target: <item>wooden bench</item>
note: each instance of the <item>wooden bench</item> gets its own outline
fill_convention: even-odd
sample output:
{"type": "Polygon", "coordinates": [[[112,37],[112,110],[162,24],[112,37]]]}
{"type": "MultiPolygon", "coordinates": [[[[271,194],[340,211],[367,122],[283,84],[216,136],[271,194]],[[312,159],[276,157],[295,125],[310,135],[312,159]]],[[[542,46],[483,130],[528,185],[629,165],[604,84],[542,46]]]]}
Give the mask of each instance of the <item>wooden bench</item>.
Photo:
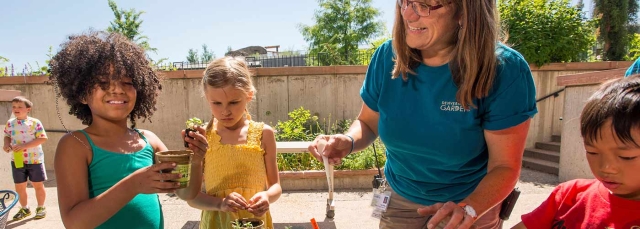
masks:
{"type": "Polygon", "coordinates": [[[292,141],[290,142],[276,142],[277,152],[280,153],[307,153],[308,151],[308,146],[313,142],[301,141],[292,141]]]}

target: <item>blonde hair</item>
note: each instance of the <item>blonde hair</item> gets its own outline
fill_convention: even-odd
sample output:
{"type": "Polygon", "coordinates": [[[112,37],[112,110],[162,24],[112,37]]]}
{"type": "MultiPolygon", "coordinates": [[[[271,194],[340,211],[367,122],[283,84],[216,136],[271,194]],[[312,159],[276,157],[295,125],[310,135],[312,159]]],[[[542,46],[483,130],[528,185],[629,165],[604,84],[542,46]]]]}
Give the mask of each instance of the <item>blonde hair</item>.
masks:
{"type": "MultiPolygon", "coordinates": [[[[455,18],[460,20],[461,24],[458,30],[458,34],[454,47],[453,56],[449,64],[453,80],[459,88],[456,95],[456,99],[466,110],[470,107],[476,107],[472,99],[487,97],[495,78],[498,61],[496,55],[496,47],[499,37],[499,15],[496,8],[495,0],[453,0],[450,5],[444,0],[436,0],[437,2],[455,10],[455,18]]],[[[396,13],[393,31],[393,48],[396,55],[395,64],[392,74],[393,80],[401,75],[406,82],[409,73],[415,75],[414,69],[422,63],[422,59],[420,50],[410,48],[405,41],[406,33],[404,23],[402,18],[400,6],[396,4],[396,13]]]]}
{"type": "MultiPolygon", "coordinates": [[[[215,88],[223,88],[229,86],[242,90],[247,94],[251,93],[255,94],[256,90],[252,82],[251,73],[245,60],[241,57],[230,57],[226,57],[218,58],[209,63],[203,74],[202,83],[203,91],[209,86],[215,88]]],[[[207,131],[213,126],[213,116],[212,119],[207,125],[207,131]]],[[[247,108],[245,111],[248,119],[251,119],[247,108]]]]}

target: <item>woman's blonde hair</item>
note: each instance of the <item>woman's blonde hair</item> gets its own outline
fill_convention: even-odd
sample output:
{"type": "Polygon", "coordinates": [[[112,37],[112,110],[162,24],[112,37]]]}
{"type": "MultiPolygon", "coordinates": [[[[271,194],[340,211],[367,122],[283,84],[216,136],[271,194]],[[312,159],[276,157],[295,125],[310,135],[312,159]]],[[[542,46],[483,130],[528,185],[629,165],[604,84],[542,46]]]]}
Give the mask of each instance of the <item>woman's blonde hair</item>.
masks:
{"type": "MultiPolygon", "coordinates": [[[[472,99],[486,97],[490,90],[496,74],[496,69],[498,61],[496,55],[496,47],[499,37],[499,18],[496,8],[495,0],[435,0],[437,2],[455,10],[454,15],[456,19],[460,20],[461,24],[457,31],[458,35],[455,41],[453,56],[449,64],[454,82],[459,88],[456,95],[456,99],[466,110],[470,107],[476,107],[472,99]]],[[[396,3],[396,13],[393,31],[393,48],[396,55],[395,66],[392,72],[392,79],[400,76],[407,81],[409,73],[415,75],[414,69],[422,63],[422,59],[420,50],[410,48],[406,42],[406,32],[400,6],[396,3]]]]}
{"type": "MultiPolygon", "coordinates": [[[[203,91],[208,86],[215,88],[223,88],[229,86],[242,90],[247,94],[251,93],[255,94],[256,90],[252,82],[251,73],[245,60],[241,57],[230,57],[226,57],[218,58],[209,63],[203,74],[202,83],[203,91]]],[[[213,124],[213,119],[207,124],[207,131],[213,124]]],[[[246,111],[248,118],[251,119],[247,111],[246,111]]]]}

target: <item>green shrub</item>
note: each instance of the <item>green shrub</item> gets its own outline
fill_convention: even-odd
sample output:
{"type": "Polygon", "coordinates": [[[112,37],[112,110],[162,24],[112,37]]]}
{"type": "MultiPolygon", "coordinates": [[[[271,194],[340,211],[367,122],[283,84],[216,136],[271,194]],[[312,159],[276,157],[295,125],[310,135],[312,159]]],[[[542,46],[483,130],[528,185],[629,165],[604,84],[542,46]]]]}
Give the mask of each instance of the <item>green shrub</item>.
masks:
{"type": "Polygon", "coordinates": [[[311,116],[310,110],[305,110],[303,106],[288,113],[290,119],[286,121],[282,122],[279,121],[276,126],[276,132],[277,130],[276,139],[278,141],[312,141],[320,133],[315,133],[310,130],[314,129],[319,130],[318,116],[311,116]]]}
{"type": "MultiPolygon", "coordinates": [[[[341,120],[333,122],[330,117],[321,124],[316,115],[312,116],[310,111],[301,107],[292,111],[288,114],[290,119],[285,121],[279,121],[276,126],[276,141],[313,141],[319,134],[337,134],[346,132],[351,124],[352,120],[341,120]]],[[[316,159],[308,153],[278,153],[277,158],[278,170],[283,171],[322,170],[324,170],[323,162],[316,159]]],[[[363,170],[375,168],[375,159],[372,145],[370,147],[360,152],[354,153],[344,158],[341,165],[335,167],[336,170],[363,170]]],[[[377,140],[375,142],[379,165],[381,168],[386,160],[384,152],[385,148],[381,141],[377,140]]]]}
{"type": "MultiPolygon", "coordinates": [[[[323,162],[317,160],[309,153],[279,153],[277,156],[277,162],[279,171],[292,171],[315,170],[324,170],[323,162]]],[[[341,164],[333,168],[336,170],[366,170],[376,168],[376,161],[372,145],[364,150],[352,153],[343,159],[341,164]]],[[[385,149],[381,141],[378,138],[375,142],[378,164],[378,166],[382,168],[386,162],[385,149]]]]}
{"type": "Polygon", "coordinates": [[[636,59],[640,58],[640,34],[635,34],[631,35],[631,40],[629,46],[629,52],[626,58],[626,60],[633,61],[638,60],[636,59]]]}

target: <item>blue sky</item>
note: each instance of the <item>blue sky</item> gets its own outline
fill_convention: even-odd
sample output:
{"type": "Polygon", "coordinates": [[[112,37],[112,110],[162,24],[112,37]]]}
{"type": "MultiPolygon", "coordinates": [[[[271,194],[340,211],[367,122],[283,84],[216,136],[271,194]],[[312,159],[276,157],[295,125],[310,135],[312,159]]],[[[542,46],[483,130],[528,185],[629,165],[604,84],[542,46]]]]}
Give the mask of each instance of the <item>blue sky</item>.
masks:
{"type": "MultiPolygon", "coordinates": [[[[298,28],[299,23],[309,25],[314,24],[313,15],[315,10],[319,8],[316,0],[285,0],[257,1],[239,0],[231,1],[209,0],[190,0],[178,1],[156,0],[115,0],[119,7],[127,9],[132,8],[147,12],[140,17],[144,20],[141,27],[143,34],[149,37],[150,45],[158,49],[157,54],[151,54],[152,59],[167,58],[172,62],[185,61],[189,48],[201,50],[201,44],[207,44],[217,57],[223,56],[229,46],[235,50],[244,47],[254,45],[263,46],[280,45],[280,50],[305,50],[307,46],[298,28]]],[[[57,50],[60,43],[64,41],[67,35],[80,33],[90,28],[105,29],[114,18],[106,0],[79,1],[75,0],[11,0],[3,2],[0,17],[0,55],[7,58],[18,68],[28,63],[35,65],[37,60],[43,66],[49,46],[53,46],[53,52],[57,50]]],[[[373,0],[373,6],[382,12],[381,18],[389,32],[392,27],[395,0],[373,0]]],[[[591,1],[585,0],[588,9],[591,1]]]]}

